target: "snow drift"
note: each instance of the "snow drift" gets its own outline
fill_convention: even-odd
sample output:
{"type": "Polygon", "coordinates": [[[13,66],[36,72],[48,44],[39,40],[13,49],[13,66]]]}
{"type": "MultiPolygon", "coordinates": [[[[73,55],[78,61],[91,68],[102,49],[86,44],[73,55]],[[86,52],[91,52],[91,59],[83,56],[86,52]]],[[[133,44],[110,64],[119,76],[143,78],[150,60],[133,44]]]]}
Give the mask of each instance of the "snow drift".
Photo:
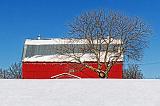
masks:
{"type": "Polygon", "coordinates": [[[129,80],[107,79],[79,79],[81,80],[75,79],[60,79],[54,80],[51,79],[47,80],[0,80],[0,94],[1,106],[160,106],[160,100],[159,102],[160,94],[160,80],[129,80]]]}

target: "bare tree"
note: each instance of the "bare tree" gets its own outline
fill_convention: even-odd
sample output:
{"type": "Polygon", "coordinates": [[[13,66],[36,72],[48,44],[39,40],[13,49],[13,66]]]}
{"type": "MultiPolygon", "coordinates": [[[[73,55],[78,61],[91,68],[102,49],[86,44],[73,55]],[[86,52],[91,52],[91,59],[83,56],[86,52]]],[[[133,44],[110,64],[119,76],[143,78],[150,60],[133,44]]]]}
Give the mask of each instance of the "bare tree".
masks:
{"type": "Polygon", "coordinates": [[[9,78],[12,79],[21,79],[22,77],[21,63],[15,63],[11,65],[8,70],[9,71],[8,75],[9,73],[9,78]]]}
{"type": "Polygon", "coordinates": [[[2,68],[0,68],[0,79],[3,79],[4,77],[4,72],[2,68]]]}
{"type": "Polygon", "coordinates": [[[9,73],[7,69],[2,69],[1,67],[0,72],[0,79],[8,79],[9,77],[9,73]]]}
{"type": "Polygon", "coordinates": [[[153,78],[155,79],[160,79],[160,75],[158,75],[153,78]]]}
{"type": "Polygon", "coordinates": [[[0,79],[21,79],[22,77],[21,63],[17,63],[15,62],[14,64],[10,65],[8,69],[2,69],[1,67],[0,72],[0,79]]]}
{"type": "Polygon", "coordinates": [[[123,79],[143,79],[143,74],[139,68],[139,66],[135,64],[131,64],[133,65],[129,65],[127,70],[126,68],[123,72],[123,79]]]}
{"type": "Polygon", "coordinates": [[[139,60],[141,59],[143,54],[143,49],[148,46],[147,45],[148,38],[151,33],[150,29],[140,18],[136,17],[132,17],[126,16],[118,12],[115,12],[111,11],[107,14],[104,13],[106,12],[99,10],[101,11],[97,11],[87,12],[75,18],[75,19],[69,26],[70,30],[70,34],[72,34],[73,35],[75,39],[71,39],[70,43],[71,42],[78,42],[81,40],[85,43],[84,45],[80,45],[80,47],[75,46],[77,47],[66,45],[62,47],[61,53],[64,53],[80,64],[81,64],[82,68],[78,68],[80,69],[80,71],[84,68],[88,68],[98,74],[100,78],[108,78],[108,74],[110,71],[113,65],[117,63],[120,60],[139,60]],[[89,64],[82,59],[87,55],[85,54],[90,54],[91,58],[96,60],[97,64],[97,67],[94,67],[89,64]],[[79,51],[79,53],[76,52],[79,51]]]}

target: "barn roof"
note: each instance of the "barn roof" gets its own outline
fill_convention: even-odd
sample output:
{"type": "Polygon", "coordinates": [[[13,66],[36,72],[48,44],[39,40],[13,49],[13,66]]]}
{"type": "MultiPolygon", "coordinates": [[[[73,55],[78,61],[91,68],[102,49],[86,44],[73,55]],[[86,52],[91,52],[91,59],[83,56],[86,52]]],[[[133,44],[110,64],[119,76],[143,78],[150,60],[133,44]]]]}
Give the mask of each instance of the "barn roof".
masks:
{"type": "MultiPolygon", "coordinates": [[[[86,44],[89,42],[85,39],[72,39],[74,38],[70,39],[55,38],[51,39],[53,38],[49,39],[26,39],[25,44],[26,45],[44,45],[59,44],[86,44]]],[[[113,40],[112,44],[119,44],[122,42],[120,40],[116,39],[114,40],[113,40]]],[[[94,40],[95,44],[97,41],[98,40],[94,40]]],[[[106,40],[107,42],[107,39],[106,40]]]]}
{"type": "MultiPolygon", "coordinates": [[[[53,39],[26,39],[25,43],[24,44],[23,54],[22,61],[31,62],[62,62],[66,61],[71,62],[75,62],[73,58],[71,57],[73,56],[69,57],[67,55],[57,54],[56,50],[62,46],[64,46],[66,44],[71,44],[76,45],[76,48],[83,46],[88,41],[85,39],[69,39],[55,38],[53,39]]],[[[81,56],[81,60],[84,61],[96,61],[96,58],[93,58],[92,54],[91,53],[87,53],[82,56],[81,56]]],[[[113,43],[119,44],[120,42],[120,40],[115,40],[113,43]]],[[[102,63],[104,59],[104,53],[102,53],[101,59],[102,63]]],[[[78,53],[77,51],[77,55],[81,55],[79,51],[78,53]]],[[[123,55],[122,58],[117,61],[122,61],[123,55]]],[[[114,55],[113,52],[112,55],[114,55]]],[[[108,59],[109,61],[109,56],[108,59]]]]}

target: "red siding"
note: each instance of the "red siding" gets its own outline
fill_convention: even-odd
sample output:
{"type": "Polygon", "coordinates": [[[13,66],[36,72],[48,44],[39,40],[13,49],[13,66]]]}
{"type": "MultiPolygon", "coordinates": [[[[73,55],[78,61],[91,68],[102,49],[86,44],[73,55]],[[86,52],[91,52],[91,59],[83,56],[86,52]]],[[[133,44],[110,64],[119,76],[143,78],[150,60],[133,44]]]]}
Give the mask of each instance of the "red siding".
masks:
{"type": "MultiPolygon", "coordinates": [[[[65,63],[51,62],[46,63],[44,62],[23,62],[22,66],[22,70],[23,78],[26,79],[49,79],[53,76],[63,73],[67,73],[69,70],[73,69],[80,68],[80,65],[78,66],[77,63],[67,63],[63,62],[65,63]],[[72,66],[77,66],[77,67],[72,68],[74,67],[72,66]]],[[[122,78],[122,62],[120,62],[114,65],[109,73],[109,78],[122,78]]],[[[72,73],[72,74],[82,78],[98,78],[98,77],[97,73],[92,71],[89,69],[85,68],[85,69],[82,70],[84,71],[76,72],[72,73]]],[[[93,62],[88,64],[92,65],[93,67],[97,67],[97,64],[93,62]]],[[[61,77],[64,78],[71,78],[68,76],[64,76],[66,77],[61,77]]]]}

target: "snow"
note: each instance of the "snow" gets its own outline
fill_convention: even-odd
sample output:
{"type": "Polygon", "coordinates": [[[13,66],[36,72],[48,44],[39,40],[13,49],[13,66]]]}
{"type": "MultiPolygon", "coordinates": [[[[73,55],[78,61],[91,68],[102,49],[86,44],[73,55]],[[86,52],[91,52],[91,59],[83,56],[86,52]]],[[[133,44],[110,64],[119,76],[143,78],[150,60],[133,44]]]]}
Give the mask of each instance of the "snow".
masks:
{"type": "Polygon", "coordinates": [[[106,80],[100,79],[59,79],[55,80],[51,79],[41,80],[36,79],[38,80],[0,80],[0,98],[1,102],[0,105],[3,106],[160,106],[160,80],[128,80],[108,79],[104,79],[106,80]]]}
{"type": "Polygon", "coordinates": [[[32,57],[27,57],[23,59],[23,62],[27,61],[32,62],[57,62],[70,61],[73,59],[63,55],[36,55],[32,57]]]}
{"type": "MultiPolygon", "coordinates": [[[[87,42],[87,40],[85,39],[64,39],[58,38],[55,38],[51,39],[37,39],[39,40],[26,39],[24,49],[23,56],[23,60],[21,61],[39,62],[69,62],[67,61],[75,62],[75,60],[71,57],[70,56],[74,54],[72,54],[68,57],[67,55],[57,55],[59,54],[51,55],[35,55],[31,57],[25,57],[26,51],[27,49],[25,48],[27,44],[28,45],[44,45],[59,44],[86,44],[87,42]]],[[[83,62],[84,61],[96,61],[95,55],[94,57],[92,53],[88,54],[87,53],[82,56],[79,56],[81,61],[83,62]]],[[[104,52],[103,54],[102,52],[100,61],[103,62],[104,62],[104,52]]],[[[120,42],[120,40],[114,40],[113,44],[114,43],[119,44],[120,42]]],[[[109,57],[113,57],[114,53],[108,55],[108,59],[106,60],[109,60],[109,57]]],[[[121,56],[121,58],[117,61],[123,61],[123,56],[121,56]]],[[[82,53],[78,53],[76,54],[75,52],[75,55],[79,55],[82,53]]],[[[94,41],[97,42],[97,40],[94,41]]]]}
{"type": "MultiPolygon", "coordinates": [[[[25,57],[23,60],[23,62],[29,61],[30,62],[76,62],[76,61],[73,57],[75,57],[75,56],[73,56],[73,54],[69,54],[63,55],[56,54],[54,55],[37,55],[30,57],[25,57]]],[[[97,61],[94,55],[90,53],[86,54],[76,53],[74,55],[76,55],[77,58],[78,57],[80,57],[81,62],[82,62],[86,61],[84,62],[90,61],[88,62],[92,61],[95,62],[93,61],[97,61]]],[[[104,54],[102,54],[100,60],[102,62],[104,62],[104,54]]],[[[110,56],[111,58],[114,54],[111,55],[111,53],[109,57],[108,55],[107,61],[108,61],[110,56]]],[[[123,57],[122,57],[117,60],[119,61],[123,61],[123,57]]]]}
{"type": "MultiPolygon", "coordinates": [[[[54,44],[87,44],[88,41],[85,39],[75,39],[71,38],[73,39],[67,39],[57,38],[53,38],[51,39],[40,39],[36,40],[30,39],[26,39],[25,44],[26,45],[48,45],[51,44],[49,45],[54,44]]],[[[115,40],[110,44],[119,44],[122,42],[119,40],[115,40]]],[[[93,41],[96,43],[97,41],[98,40],[93,41]]]]}

